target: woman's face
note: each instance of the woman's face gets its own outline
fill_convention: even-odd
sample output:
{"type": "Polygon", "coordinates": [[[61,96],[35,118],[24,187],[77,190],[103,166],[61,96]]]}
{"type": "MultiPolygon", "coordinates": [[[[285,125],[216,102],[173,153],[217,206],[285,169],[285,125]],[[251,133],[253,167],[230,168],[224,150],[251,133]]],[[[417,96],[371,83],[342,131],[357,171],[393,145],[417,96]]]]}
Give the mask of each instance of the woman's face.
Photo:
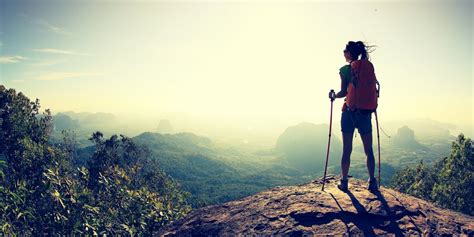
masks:
{"type": "Polygon", "coordinates": [[[344,56],[346,60],[346,62],[350,62],[352,59],[351,55],[350,55],[349,51],[345,50],[342,52],[344,52],[344,56]]]}

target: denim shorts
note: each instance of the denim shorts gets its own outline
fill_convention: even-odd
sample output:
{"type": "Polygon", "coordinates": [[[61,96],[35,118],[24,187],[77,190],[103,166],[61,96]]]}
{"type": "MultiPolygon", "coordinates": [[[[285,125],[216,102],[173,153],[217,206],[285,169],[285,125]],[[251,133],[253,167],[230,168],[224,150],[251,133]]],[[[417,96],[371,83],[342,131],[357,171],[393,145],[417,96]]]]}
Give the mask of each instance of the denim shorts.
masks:
{"type": "Polygon", "coordinates": [[[355,128],[358,128],[359,134],[364,134],[371,133],[372,131],[371,117],[372,113],[364,113],[356,111],[351,111],[346,109],[342,112],[341,121],[341,131],[344,133],[353,133],[355,130],[355,128]]]}

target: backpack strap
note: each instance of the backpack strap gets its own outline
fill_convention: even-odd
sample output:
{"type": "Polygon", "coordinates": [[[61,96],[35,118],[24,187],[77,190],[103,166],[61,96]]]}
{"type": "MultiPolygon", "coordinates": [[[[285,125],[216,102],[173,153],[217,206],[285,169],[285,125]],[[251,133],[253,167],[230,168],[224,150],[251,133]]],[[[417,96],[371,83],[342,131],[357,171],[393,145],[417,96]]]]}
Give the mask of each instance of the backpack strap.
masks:
{"type": "Polygon", "coordinates": [[[375,79],[376,84],[377,98],[379,98],[380,94],[380,84],[377,79],[376,81],[375,79]]]}

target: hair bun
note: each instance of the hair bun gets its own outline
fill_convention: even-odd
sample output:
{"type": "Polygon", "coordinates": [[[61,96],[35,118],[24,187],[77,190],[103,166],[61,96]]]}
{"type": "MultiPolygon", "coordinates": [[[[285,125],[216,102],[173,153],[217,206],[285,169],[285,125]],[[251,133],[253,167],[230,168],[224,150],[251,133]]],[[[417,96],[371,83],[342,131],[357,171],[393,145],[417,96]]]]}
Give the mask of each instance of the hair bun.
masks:
{"type": "Polygon", "coordinates": [[[345,51],[346,49],[351,55],[353,60],[357,60],[361,55],[361,59],[368,59],[368,49],[369,49],[374,46],[367,46],[361,41],[349,41],[346,45],[345,51]]]}
{"type": "Polygon", "coordinates": [[[358,41],[354,44],[356,44],[357,53],[360,54],[365,54],[366,50],[366,48],[363,42],[362,41],[358,41]]]}

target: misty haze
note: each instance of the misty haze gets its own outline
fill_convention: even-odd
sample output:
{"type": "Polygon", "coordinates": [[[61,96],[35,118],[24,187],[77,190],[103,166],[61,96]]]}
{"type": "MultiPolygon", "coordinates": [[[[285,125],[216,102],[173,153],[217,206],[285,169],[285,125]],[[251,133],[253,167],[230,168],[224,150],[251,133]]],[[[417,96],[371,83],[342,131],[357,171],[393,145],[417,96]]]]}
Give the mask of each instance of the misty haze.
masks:
{"type": "Polygon", "coordinates": [[[474,135],[473,62],[473,2],[464,0],[427,2],[305,1],[110,1],[0,0],[0,210],[0,235],[74,234],[85,235],[156,235],[171,236],[272,235],[295,236],[318,234],[407,235],[473,235],[474,196],[472,191],[474,164],[471,139],[474,135]],[[441,209],[430,214],[431,204],[441,209]]]}

